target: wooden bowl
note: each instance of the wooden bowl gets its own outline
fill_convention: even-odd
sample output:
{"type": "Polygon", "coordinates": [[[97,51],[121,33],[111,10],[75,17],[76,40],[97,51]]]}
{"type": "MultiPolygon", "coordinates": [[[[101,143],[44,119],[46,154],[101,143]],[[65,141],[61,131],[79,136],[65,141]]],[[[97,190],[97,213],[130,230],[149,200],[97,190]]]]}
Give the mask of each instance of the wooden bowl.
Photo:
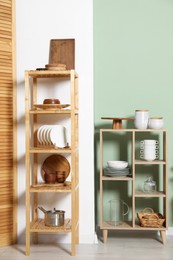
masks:
{"type": "Polygon", "coordinates": [[[59,99],[55,99],[53,98],[51,99],[44,99],[43,104],[60,104],[60,100],[59,99]]]}

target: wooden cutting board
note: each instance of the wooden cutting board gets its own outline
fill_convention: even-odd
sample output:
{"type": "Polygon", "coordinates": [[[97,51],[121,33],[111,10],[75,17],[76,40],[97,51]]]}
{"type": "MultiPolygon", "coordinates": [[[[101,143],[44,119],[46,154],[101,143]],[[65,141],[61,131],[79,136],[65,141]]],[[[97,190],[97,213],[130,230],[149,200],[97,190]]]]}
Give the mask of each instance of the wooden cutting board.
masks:
{"type": "Polygon", "coordinates": [[[67,70],[75,69],[75,39],[53,39],[50,41],[49,58],[49,64],[65,64],[67,70]]]}
{"type": "Polygon", "coordinates": [[[64,171],[65,173],[65,178],[67,178],[70,172],[70,165],[68,161],[64,156],[57,154],[53,155],[52,155],[48,157],[47,157],[43,163],[41,170],[41,174],[44,181],[44,178],[45,172],[52,173],[56,174],[56,171],[64,171]]]}

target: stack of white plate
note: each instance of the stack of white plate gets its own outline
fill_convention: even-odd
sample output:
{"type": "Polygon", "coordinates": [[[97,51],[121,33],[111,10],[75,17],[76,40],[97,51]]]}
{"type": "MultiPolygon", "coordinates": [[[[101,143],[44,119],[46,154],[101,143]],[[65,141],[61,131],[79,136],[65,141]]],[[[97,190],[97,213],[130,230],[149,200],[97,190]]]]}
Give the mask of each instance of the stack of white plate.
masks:
{"type": "Polygon", "coordinates": [[[107,162],[107,166],[104,170],[104,174],[107,176],[112,177],[125,177],[129,175],[130,174],[130,170],[128,166],[128,162],[124,161],[109,161],[107,162]]]}
{"type": "Polygon", "coordinates": [[[53,145],[56,147],[62,148],[67,146],[66,129],[64,126],[60,125],[42,125],[42,126],[38,128],[37,134],[37,138],[39,142],[40,145],[44,145],[50,146],[48,145],[53,145]]]}

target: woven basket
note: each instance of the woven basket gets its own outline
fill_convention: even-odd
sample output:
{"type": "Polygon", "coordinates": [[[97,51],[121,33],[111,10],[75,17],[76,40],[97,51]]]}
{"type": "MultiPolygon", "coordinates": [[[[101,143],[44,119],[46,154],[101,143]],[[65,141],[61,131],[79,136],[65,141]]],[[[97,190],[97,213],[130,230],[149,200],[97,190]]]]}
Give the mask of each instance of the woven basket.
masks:
{"type": "Polygon", "coordinates": [[[142,227],[154,227],[159,228],[157,227],[162,227],[165,220],[163,216],[159,213],[155,213],[153,209],[151,208],[144,208],[142,211],[137,213],[138,218],[142,227]]]}

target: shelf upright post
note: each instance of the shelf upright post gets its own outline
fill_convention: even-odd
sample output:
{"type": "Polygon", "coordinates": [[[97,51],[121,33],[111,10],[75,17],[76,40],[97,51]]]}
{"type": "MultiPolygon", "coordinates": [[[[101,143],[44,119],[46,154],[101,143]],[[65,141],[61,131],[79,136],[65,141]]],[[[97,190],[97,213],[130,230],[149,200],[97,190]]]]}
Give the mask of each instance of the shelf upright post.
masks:
{"type": "Polygon", "coordinates": [[[136,136],[135,135],[135,131],[132,131],[132,226],[134,229],[135,225],[135,176],[136,178],[135,174],[136,176],[135,160],[135,140],[136,136]]]}
{"type": "Polygon", "coordinates": [[[25,152],[26,160],[25,158],[26,164],[26,232],[26,255],[28,256],[30,253],[30,195],[29,191],[30,187],[30,156],[29,151],[30,145],[30,141],[29,137],[30,135],[29,128],[30,130],[30,125],[29,106],[29,78],[28,71],[25,71],[25,138],[26,146],[25,144],[26,149],[25,152]]]}

